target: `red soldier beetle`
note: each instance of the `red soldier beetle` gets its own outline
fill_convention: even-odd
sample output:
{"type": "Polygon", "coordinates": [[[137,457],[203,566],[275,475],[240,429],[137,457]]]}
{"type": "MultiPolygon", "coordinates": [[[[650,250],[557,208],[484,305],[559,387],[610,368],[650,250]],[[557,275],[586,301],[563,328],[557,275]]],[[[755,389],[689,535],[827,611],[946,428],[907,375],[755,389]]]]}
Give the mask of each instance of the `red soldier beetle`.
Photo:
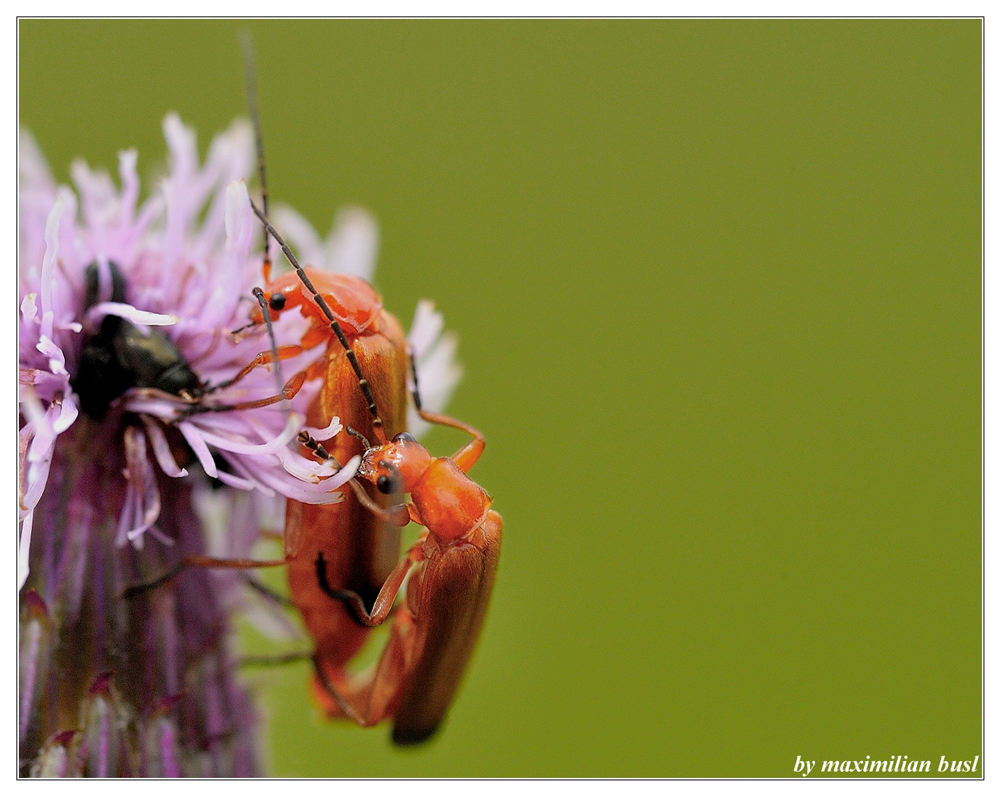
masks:
{"type": "Polygon", "coordinates": [[[492,498],[466,474],[482,452],[484,439],[477,430],[449,418],[421,412],[423,419],[461,429],[473,435],[475,439],[451,457],[434,458],[406,432],[398,435],[390,442],[366,449],[358,475],[390,494],[409,492],[412,502],[407,506],[409,518],[426,529],[387,580],[369,613],[360,597],[328,587],[322,560],[316,563],[316,578],[327,595],[348,602],[365,626],[379,626],[387,617],[406,575],[410,572],[405,605],[397,606],[389,640],[374,673],[358,679],[320,659],[315,660],[319,681],[314,691],[329,716],[346,716],[367,727],[392,716],[394,744],[416,744],[432,736],[447,712],[480,634],[496,575],[502,538],[502,518],[491,508],[492,498]]]}
{"type": "MultiPolygon", "coordinates": [[[[256,207],[252,207],[298,271],[282,275],[254,293],[260,305],[251,312],[251,326],[273,323],[282,312],[298,308],[310,324],[299,345],[274,346],[260,354],[230,380],[213,389],[234,385],[255,368],[294,357],[308,349],[326,344],[325,353],[308,367],[290,378],[274,397],[232,406],[212,406],[212,410],[250,408],[293,398],[308,380],[322,378],[320,391],[307,412],[306,422],[317,428],[327,428],[335,417],[385,442],[386,430],[395,435],[405,430],[407,398],[406,373],[409,354],[405,336],[398,321],[384,310],[375,289],[357,277],[301,268],[285,242],[256,207]],[[384,421],[375,406],[388,407],[384,421]]],[[[331,584],[370,606],[399,560],[401,526],[410,520],[399,496],[384,495],[354,480],[340,502],[318,505],[287,501],[284,558],[266,561],[188,556],[158,579],[126,588],[125,597],[162,585],[188,566],[246,569],[287,565],[291,598],[314,642],[313,658],[340,669],[355,657],[371,633],[371,626],[360,622],[344,601],[331,600],[322,587],[331,584]],[[316,561],[324,561],[325,574],[322,586],[316,578],[316,561]]],[[[360,436],[338,433],[324,449],[304,432],[299,438],[305,447],[341,464],[365,452],[360,436]]],[[[190,411],[205,411],[209,408],[195,404],[190,411]]]]}
{"type": "MultiPolygon", "coordinates": [[[[423,420],[465,431],[474,438],[452,456],[435,458],[407,432],[396,433],[389,442],[364,377],[355,369],[371,414],[377,444],[371,445],[363,433],[347,423],[348,437],[362,440],[365,451],[357,474],[386,496],[410,495],[411,502],[388,511],[367,503],[365,508],[392,526],[414,521],[426,530],[386,578],[370,611],[360,593],[331,583],[331,563],[319,548],[313,561],[312,589],[351,607],[355,620],[364,628],[379,626],[387,619],[406,576],[410,574],[405,605],[397,605],[389,639],[373,672],[354,677],[344,669],[345,657],[337,652],[331,656],[319,643],[313,657],[316,670],[314,693],[328,716],[348,718],[363,726],[372,726],[387,718],[393,718],[393,742],[402,745],[419,743],[433,735],[450,706],[481,631],[497,571],[502,537],[502,518],[491,509],[492,497],[466,474],[484,450],[485,438],[478,430],[458,420],[424,411],[420,405],[416,369],[411,357],[415,403],[423,420]]],[[[254,211],[275,239],[334,329],[336,321],[325,302],[265,215],[254,206],[254,211]]],[[[320,445],[308,445],[316,455],[326,456],[320,445]]],[[[350,350],[342,334],[338,334],[350,360],[350,350]]]]}

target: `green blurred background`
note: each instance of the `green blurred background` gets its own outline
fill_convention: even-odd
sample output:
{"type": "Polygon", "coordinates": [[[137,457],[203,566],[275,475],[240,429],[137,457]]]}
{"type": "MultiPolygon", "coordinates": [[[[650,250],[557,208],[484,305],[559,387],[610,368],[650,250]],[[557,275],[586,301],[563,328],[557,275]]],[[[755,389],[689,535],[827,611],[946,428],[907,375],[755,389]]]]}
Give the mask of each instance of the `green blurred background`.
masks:
{"type": "MultiPolygon", "coordinates": [[[[449,409],[484,430],[490,443],[473,475],[492,492],[507,525],[501,571],[484,637],[458,700],[439,736],[421,750],[395,751],[384,728],[369,731],[319,721],[306,693],[307,664],[249,674],[270,712],[270,759],[274,774],[360,776],[791,776],[795,759],[972,758],[981,752],[981,24],[979,20],[748,21],[252,21],[272,198],[292,204],[325,233],[338,206],[358,202],[377,214],[383,235],[377,282],[388,307],[408,324],[417,298],[432,297],[459,335],[466,376],[449,409]]],[[[147,178],[165,156],[160,121],[172,109],[198,130],[201,149],[245,109],[237,21],[20,21],[20,114],[63,181],[75,156],[115,170],[117,150],[136,146],[147,178]]],[[[458,447],[460,436],[435,430],[428,447],[442,455],[458,447]]]]}

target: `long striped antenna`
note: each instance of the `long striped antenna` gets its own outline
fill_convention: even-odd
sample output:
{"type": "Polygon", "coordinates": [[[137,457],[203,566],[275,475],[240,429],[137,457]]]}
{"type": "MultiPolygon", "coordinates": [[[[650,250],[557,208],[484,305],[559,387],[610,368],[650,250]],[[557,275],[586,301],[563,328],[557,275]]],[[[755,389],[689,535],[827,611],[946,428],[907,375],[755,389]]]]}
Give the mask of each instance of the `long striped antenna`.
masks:
{"type": "MultiPolygon", "coordinates": [[[[243,58],[245,84],[248,108],[254,132],[261,194],[261,201],[264,214],[268,215],[268,195],[265,158],[257,98],[256,69],[252,35],[247,28],[239,33],[243,58]]],[[[270,282],[271,261],[269,251],[269,235],[266,225],[263,234],[263,248],[264,260],[262,269],[265,282],[270,282]]]]}
{"type": "MultiPolygon", "coordinates": [[[[396,504],[385,509],[373,500],[358,482],[356,478],[352,478],[349,483],[360,503],[375,515],[398,527],[406,525],[409,521],[409,514],[405,504],[396,504]]],[[[331,462],[339,471],[342,467],[335,457],[328,453],[322,444],[315,440],[307,431],[303,430],[297,436],[298,442],[308,449],[317,460],[331,462]]]]}
{"type": "Polygon", "coordinates": [[[314,286],[295,256],[281,236],[269,221],[265,213],[251,201],[251,207],[264,226],[266,230],[276,241],[287,259],[330,323],[331,328],[345,350],[348,359],[355,373],[372,418],[372,426],[381,442],[386,442],[383,422],[378,412],[369,382],[365,379],[354,351],[336,318],[323,297],[314,286]]]}

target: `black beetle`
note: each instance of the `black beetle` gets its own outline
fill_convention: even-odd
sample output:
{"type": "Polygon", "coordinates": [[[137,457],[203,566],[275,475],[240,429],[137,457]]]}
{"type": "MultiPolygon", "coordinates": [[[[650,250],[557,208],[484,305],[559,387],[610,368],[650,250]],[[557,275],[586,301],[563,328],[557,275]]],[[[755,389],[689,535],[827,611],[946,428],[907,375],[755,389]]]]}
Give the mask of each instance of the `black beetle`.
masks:
{"type": "MultiPolygon", "coordinates": [[[[165,334],[153,327],[146,334],[129,320],[113,315],[105,315],[97,332],[85,337],[76,373],[70,384],[79,397],[81,409],[94,420],[103,418],[114,400],[131,388],[154,388],[173,395],[196,397],[204,391],[204,386],[175,345],[165,334]]],[[[85,271],[87,309],[99,301],[99,281],[97,262],[89,264],[85,271]]],[[[109,262],[112,285],[111,302],[126,302],[126,283],[118,264],[109,262]]]]}

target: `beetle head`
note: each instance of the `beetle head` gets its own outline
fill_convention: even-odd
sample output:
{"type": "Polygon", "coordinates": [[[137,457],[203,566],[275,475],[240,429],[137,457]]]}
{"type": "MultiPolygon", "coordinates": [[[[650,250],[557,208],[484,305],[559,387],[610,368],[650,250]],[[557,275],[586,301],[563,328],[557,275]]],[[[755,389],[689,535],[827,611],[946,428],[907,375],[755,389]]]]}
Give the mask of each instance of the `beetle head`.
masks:
{"type": "Polygon", "coordinates": [[[364,453],[358,474],[375,485],[378,490],[384,494],[396,494],[412,491],[412,487],[424,473],[431,461],[431,455],[409,434],[404,432],[395,436],[391,442],[368,448],[364,453]]]}
{"type": "MultiPolygon", "coordinates": [[[[282,275],[268,284],[262,292],[267,302],[272,321],[277,321],[282,311],[301,305],[304,299],[302,295],[303,285],[294,272],[289,272],[282,275]]],[[[259,306],[255,306],[251,313],[251,320],[253,324],[258,325],[264,322],[262,310],[259,306]]]]}

